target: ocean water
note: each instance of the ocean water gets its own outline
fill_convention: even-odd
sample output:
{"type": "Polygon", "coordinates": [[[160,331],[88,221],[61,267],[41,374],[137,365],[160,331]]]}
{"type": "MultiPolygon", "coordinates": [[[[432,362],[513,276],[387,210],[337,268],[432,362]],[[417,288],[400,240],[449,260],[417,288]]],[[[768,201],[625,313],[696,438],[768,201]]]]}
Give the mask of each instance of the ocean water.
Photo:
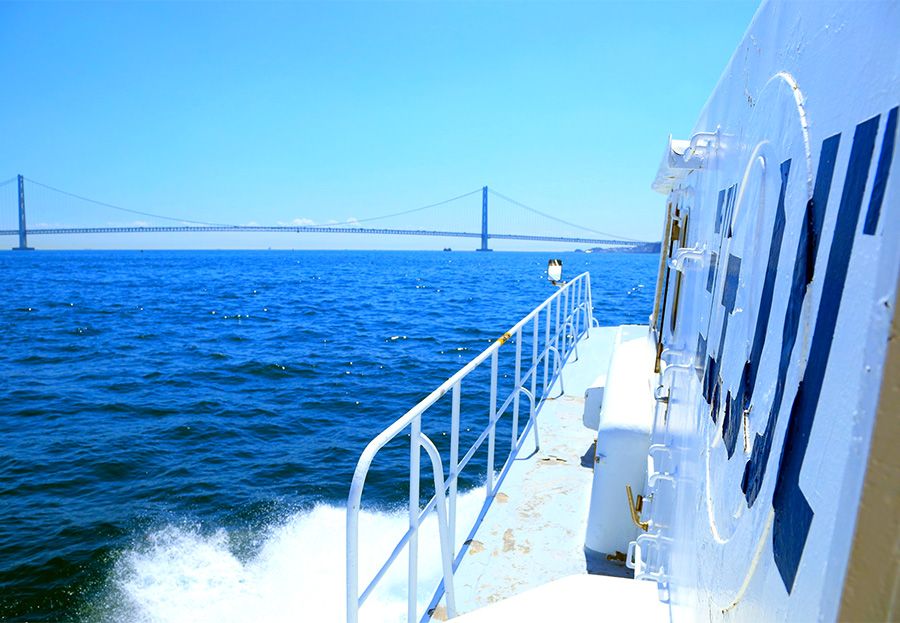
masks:
{"type": "MultiPolygon", "coordinates": [[[[344,610],[344,504],[356,460],[367,442],[553,292],[546,280],[547,253],[236,251],[208,252],[0,252],[0,333],[0,621],[236,621],[341,620],[344,610]]],[[[565,276],[591,270],[596,318],[604,325],[645,322],[651,308],[658,257],[654,255],[562,253],[565,276]]],[[[363,530],[365,577],[403,531],[409,450],[388,447],[366,482],[363,530]]],[[[405,577],[389,576],[365,610],[370,620],[389,620],[405,612],[405,577]]],[[[463,402],[463,426],[474,430],[482,413],[463,402]]],[[[461,514],[476,512],[482,498],[476,491],[462,497],[461,514]]],[[[423,544],[423,565],[434,559],[423,544]]]]}

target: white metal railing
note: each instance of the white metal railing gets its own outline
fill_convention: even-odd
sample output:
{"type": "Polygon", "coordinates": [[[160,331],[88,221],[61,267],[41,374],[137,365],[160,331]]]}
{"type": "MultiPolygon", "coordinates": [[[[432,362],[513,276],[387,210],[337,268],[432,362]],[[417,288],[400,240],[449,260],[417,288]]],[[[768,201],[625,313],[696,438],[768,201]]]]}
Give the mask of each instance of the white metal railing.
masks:
{"type": "MultiPolygon", "coordinates": [[[[429,395],[369,442],[360,457],[353,476],[347,503],[347,571],[346,582],[347,622],[356,623],[361,607],[404,548],[408,546],[408,622],[413,623],[419,619],[417,600],[418,562],[418,529],[431,511],[436,509],[439,536],[443,579],[431,601],[434,606],[445,594],[448,616],[455,616],[453,573],[465,552],[465,544],[456,549],[457,495],[459,475],[485,441],[488,445],[484,505],[469,534],[474,532],[529,432],[533,429],[535,448],[539,448],[537,413],[558,378],[561,396],[563,392],[561,369],[571,353],[577,358],[577,343],[598,322],[594,320],[589,273],[583,273],[567,283],[429,395]],[[359,516],[362,492],[369,469],[376,454],[389,442],[408,429],[410,438],[409,511],[409,527],[386,560],[363,591],[359,592],[359,516]],[[459,460],[460,400],[463,379],[490,359],[490,391],[487,426],[459,460]],[[451,392],[449,472],[445,480],[441,457],[434,443],[422,431],[422,417],[447,392],[451,392]],[[511,338],[515,343],[514,387],[498,408],[498,352],[511,338]],[[512,436],[509,453],[497,478],[494,470],[497,423],[512,406],[512,436]],[[432,465],[435,494],[424,508],[420,507],[420,455],[423,448],[432,465]],[[522,335],[531,322],[532,344],[529,369],[522,373],[522,335]],[[529,400],[529,420],[519,435],[520,398],[523,393],[529,400]],[[543,380],[540,396],[537,391],[539,375],[543,380]],[[541,329],[543,329],[543,348],[539,348],[541,329]]],[[[421,618],[426,621],[430,614],[427,609],[421,618]]]]}

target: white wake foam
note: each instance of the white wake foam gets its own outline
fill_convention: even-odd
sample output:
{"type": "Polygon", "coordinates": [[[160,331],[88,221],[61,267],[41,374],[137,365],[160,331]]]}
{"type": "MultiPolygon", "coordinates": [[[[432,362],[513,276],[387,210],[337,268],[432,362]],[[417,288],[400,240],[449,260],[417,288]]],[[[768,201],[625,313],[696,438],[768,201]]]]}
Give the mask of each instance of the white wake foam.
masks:
{"type": "MultiPolygon", "coordinates": [[[[170,526],[149,534],[141,545],[123,553],[116,563],[108,593],[99,609],[102,620],[162,623],[189,622],[194,623],[332,621],[345,621],[345,509],[321,504],[268,529],[255,555],[245,561],[236,556],[229,534],[224,529],[207,536],[195,528],[170,526]]],[[[360,519],[360,591],[364,588],[404,533],[408,522],[406,513],[363,513],[360,519]]],[[[407,554],[403,552],[361,609],[360,620],[373,622],[406,620],[407,596],[407,554]]],[[[419,583],[417,597],[421,614],[442,576],[435,516],[433,512],[420,530],[419,583]]],[[[459,497],[457,548],[481,507],[484,492],[475,490],[459,497]]]]}

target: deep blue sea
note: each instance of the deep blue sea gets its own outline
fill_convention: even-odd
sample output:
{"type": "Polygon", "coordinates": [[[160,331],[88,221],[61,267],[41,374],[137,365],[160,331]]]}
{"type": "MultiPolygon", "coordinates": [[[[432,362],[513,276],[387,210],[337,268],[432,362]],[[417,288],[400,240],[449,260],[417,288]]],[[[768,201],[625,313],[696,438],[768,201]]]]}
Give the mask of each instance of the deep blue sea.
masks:
{"type": "MultiPolygon", "coordinates": [[[[0,252],[0,550],[0,619],[11,621],[152,621],[305,620],[298,608],[343,617],[343,506],[355,463],[365,444],[554,291],[546,280],[547,253],[273,251],[93,252],[0,252]]],[[[564,276],[591,271],[596,318],[604,325],[645,322],[651,309],[658,255],[563,253],[564,276]]],[[[388,454],[367,481],[364,501],[382,512],[377,521],[402,526],[404,519],[391,511],[406,498],[408,450],[388,454]]],[[[464,426],[483,414],[469,414],[463,405],[464,426]]]]}

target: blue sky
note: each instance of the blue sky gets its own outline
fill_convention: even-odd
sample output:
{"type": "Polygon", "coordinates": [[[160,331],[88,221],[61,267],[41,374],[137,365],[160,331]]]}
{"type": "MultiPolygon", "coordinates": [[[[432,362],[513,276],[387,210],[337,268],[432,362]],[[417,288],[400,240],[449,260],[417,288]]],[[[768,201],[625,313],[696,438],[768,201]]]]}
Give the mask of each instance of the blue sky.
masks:
{"type": "MultiPolygon", "coordinates": [[[[659,239],[663,198],[649,189],[669,133],[686,137],[754,13],[757,2],[458,3],[198,3],[0,4],[0,71],[4,85],[0,106],[0,182],[18,173],[52,186],[124,207],[187,219],[236,224],[361,219],[418,207],[488,185],[535,208],[590,227],[637,239],[659,239]]],[[[31,240],[42,247],[286,248],[469,248],[476,242],[412,238],[209,234],[68,239],[47,237],[31,240]]],[[[81,224],[156,221],[101,209],[36,188],[29,197],[29,223],[81,224]]],[[[474,195],[439,212],[424,211],[404,221],[408,225],[463,226],[477,222],[481,198],[474,195]]],[[[555,227],[508,206],[504,213],[492,197],[498,228],[540,230],[555,227]]],[[[8,192],[0,194],[0,226],[11,222],[13,209],[8,192]]],[[[496,248],[543,248],[498,243],[496,248]]]]}

